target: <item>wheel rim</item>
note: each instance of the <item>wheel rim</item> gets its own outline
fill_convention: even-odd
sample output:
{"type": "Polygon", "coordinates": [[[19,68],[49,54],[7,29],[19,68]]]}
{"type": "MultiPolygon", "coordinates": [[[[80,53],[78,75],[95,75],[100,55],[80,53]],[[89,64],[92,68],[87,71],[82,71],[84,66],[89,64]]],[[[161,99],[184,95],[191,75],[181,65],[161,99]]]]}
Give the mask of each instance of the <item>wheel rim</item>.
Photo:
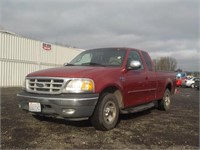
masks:
{"type": "Polygon", "coordinates": [[[194,84],[192,84],[191,87],[194,88],[194,84]]]}
{"type": "Polygon", "coordinates": [[[170,100],[170,95],[167,93],[165,97],[165,101],[164,99],[165,103],[165,104],[168,108],[169,106],[171,101],[170,100]]]}
{"type": "Polygon", "coordinates": [[[104,120],[106,123],[107,124],[111,124],[115,121],[116,117],[116,115],[117,111],[116,106],[114,102],[109,101],[109,102],[106,103],[104,109],[104,113],[103,111],[104,115],[104,120]]]}

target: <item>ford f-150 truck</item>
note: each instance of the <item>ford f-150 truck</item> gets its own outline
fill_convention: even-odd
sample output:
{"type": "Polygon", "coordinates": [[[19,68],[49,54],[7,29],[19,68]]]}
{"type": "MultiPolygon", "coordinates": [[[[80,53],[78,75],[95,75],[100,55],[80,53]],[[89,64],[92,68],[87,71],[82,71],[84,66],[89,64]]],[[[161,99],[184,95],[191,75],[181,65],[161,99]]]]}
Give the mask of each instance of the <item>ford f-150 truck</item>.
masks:
{"type": "Polygon", "coordinates": [[[120,113],[124,114],[138,112],[155,106],[160,109],[165,110],[169,109],[171,101],[171,95],[175,93],[176,77],[175,73],[171,72],[155,72],[153,63],[148,53],[142,50],[130,48],[101,48],[97,49],[87,50],[81,53],[70,62],[66,64],[62,67],[43,70],[31,73],[26,76],[24,86],[22,92],[18,94],[20,108],[29,112],[37,116],[47,116],[72,120],[90,119],[92,124],[96,129],[103,130],[109,130],[115,127],[120,113]]]}

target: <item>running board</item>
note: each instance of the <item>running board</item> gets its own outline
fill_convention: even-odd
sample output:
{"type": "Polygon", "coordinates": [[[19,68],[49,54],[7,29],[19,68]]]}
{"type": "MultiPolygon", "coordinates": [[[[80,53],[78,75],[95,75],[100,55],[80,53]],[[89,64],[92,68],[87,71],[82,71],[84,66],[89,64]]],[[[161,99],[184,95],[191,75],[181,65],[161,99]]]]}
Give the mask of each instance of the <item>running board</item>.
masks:
{"type": "Polygon", "coordinates": [[[119,111],[123,114],[126,114],[138,112],[148,109],[149,109],[155,106],[154,102],[150,102],[152,103],[149,103],[142,105],[134,107],[132,107],[125,109],[119,111]]]}

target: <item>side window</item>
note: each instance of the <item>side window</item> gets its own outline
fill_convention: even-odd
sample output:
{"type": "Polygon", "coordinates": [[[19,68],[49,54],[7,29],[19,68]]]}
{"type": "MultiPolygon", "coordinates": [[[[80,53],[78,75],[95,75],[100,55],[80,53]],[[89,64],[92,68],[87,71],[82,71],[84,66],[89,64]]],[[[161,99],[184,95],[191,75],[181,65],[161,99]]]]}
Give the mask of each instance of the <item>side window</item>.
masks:
{"type": "Polygon", "coordinates": [[[143,63],[139,54],[137,51],[130,51],[127,62],[127,64],[131,64],[129,63],[134,60],[140,61],[141,65],[142,65],[140,69],[143,69],[143,63]]]}
{"type": "Polygon", "coordinates": [[[149,71],[153,71],[153,67],[151,59],[147,53],[146,52],[142,52],[143,56],[144,56],[145,62],[147,66],[149,71]]]}

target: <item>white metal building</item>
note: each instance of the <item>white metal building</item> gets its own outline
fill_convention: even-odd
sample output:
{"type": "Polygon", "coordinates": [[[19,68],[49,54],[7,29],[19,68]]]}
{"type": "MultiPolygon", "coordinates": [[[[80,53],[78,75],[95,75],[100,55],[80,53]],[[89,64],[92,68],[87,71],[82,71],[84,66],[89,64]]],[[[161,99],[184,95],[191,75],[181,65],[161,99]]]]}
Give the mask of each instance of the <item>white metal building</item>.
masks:
{"type": "Polygon", "coordinates": [[[57,66],[61,66],[66,62],[68,62],[78,54],[82,51],[79,49],[64,47],[43,42],[30,39],[4,31],[0,31],[0,87],[9,87],[14,86],[12,87],[20,86],[22,85],[24,78],[27,74],[34,71],[48,68],[57,66]]]}

